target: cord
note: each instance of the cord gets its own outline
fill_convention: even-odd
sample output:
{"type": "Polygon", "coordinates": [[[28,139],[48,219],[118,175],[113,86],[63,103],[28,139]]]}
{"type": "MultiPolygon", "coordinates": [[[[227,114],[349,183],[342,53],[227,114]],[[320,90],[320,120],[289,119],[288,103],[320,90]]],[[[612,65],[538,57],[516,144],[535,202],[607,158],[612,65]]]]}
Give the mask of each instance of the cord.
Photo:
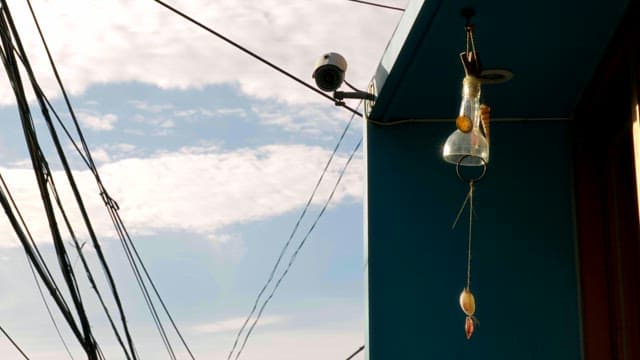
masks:
{"type": "Polygon", "coordinates": [[[363,115],[355,109],[350,107],[343,102],[340,101],[316,88],[292,74],[284,69],[254,52],[225,36],[209,27],[196,20],[190,16],[161,0],[152,0],[176,14],[213,35],[233,46],[289,78],[313,91],[337,105],[341,106],[359,116],[363,115]]]}
{"type": "MultiPolygon", "coordinates": [[[[172,317],[159,293],[127,232],[123,222],[118,213],[119,208],[113,199],[108,194],[100,178],[97,168],[94,163],[68,96],[60,77],[30,2],[27,0],[33,18],[47,53],[49,61],[74,123],[84,151],[81,151],[69,132],[60,119],[53,107],[36,83],[34,90],[42,96],[53,113],[69,139],[87,166],[92,172],[95,177],[103,199],[122,242],[129,261],[153,318],[167,350],[171,358],[176,358],[154,304],[147,289],[143,279],[131,254],[132,249],[154,291],[173,327],[192,359],[195,359],[190,349],[172,317]]],[[[122,321],[132,354],[135,358],[135,347],[129,334],[125,316],[120,303],[116,288],[105,260],[100,258],[106,268],[105,272],[109,281],[121,314],[122,321]]],[[[93,232],[87,216],[85,220],[98,254],[102,253],[98,242],[93,232]]],[[[57,137],[54,129],[51,136],[57,137]]],[[[49,125],[52,130],[52,125],[49,121],[49,125]]]]}
{"type": "Polygon", "coordinates": [[[35,282],[40,296],[46,309],[48,315],[53,325],[55,330],[65,349],[71,360],[74,360],[74,358],[70,351],[69,347],[64,339],[60,330],[57,324],[45,297],[35,271],[32,264],[28,260],[27,262],[29,266],[35,282]]]}
{"type": "Polygon", "coordinates": [[[346,0],[349,1],[364,4],[373,6],[383,8],[400,11],[404,12],[406,10],[405,9],[397,7],[390,6],[377,3],[370,2],[366,1],[358,0],[346,0]]]}
{"type": "Polygon", "coordinates": [[[365,346],[363,345],[357,349],[353,354],[349,356],[346,360],[350,360],[354,358],[354,357],[365,349],[365,346]]]}
{"type": "MultiPolygon", "coordinates": [[[[41,103],[42,111],[58,154],[63,166],[89,235],[104,272],[120,315],[122,324],[129,347],[129,351],[133,359],[137,360],[135,346],[128,327],[126,315],[113,277],[90,220],[88,214],[63,150],[50,117],[47,111],[47,106],[41,103]]],[[[44,46],[51,66],[59,86],[62,88],[65,101],[72,117],[76,119],[75,114],[72,108],[69,100],[50,52],[49,48],[30,0],[26,0],[29,9],[41,40],[44,46]]],[[[122,345],[122,341],[113,321],[93,279],[90,274],[88,266],[74,236],[74,241],[90,281],[109,319],[118,340],[122,345]]],[[[85,147],[85,154],[87,154],[87,161],[95,166],[91,157],[85,147]]],[[[29,70],[32,84],[36,84],[35,79],[29,70]]],[[[34,92],[39,93],[40,87],[34,85],[34,92]]],[[[127,351],[123,349],[127,358],[128,359],[127,351]]]]}
{"type": "Polygon", "coordinates": [[[236,335],[232,348],[228,355],[227,360],[230,360],[241,336],[251,318],[255,312],[262,296],[272,281],[285,253],[288,249],[297,231],[302,220],[306,214],[328,169],[334,158],[347,133],[350,128],[355,117],[355,113],[354,112],[343,130],[341,135],[323,169],[312,191],[287,240],[281,250],[275,264],[274,264],[267,280],[261,289],[256,298],[249,314],[246,318],[243,324],[236,335]]]}
{"type": "MultiPolygon", "coordinates": [[[[62,335],[44,295],[33,265],[29,260],[27,256],[27,263],[33,276],[35,282],[39,293],[50,319],[52,322],[58,336],[66,350],[69,356],[72,360],[74,359],[69,349],[67,344],[62,335]]],[[[7,191],[8,199],[13,207],[15,209],[25,231],[31,242],[35,247],[35,243],[31,234],[21,213],[18,208],[12,195],[9,191],[5,181],[1,173],[0,174],[0,183],[2,187],[2,191],[7,191]]],[[[40,254],[40,258],[43,262],[43,260],[40,254]]]]}
{"type": "Polygon", "coordinates": [[[4,329],[1,325],[0,328],[0,330],[7,338],[11,343],[20,353],[25,359],[29,360],[29,358],[24,352],[17,344],[9,335],[4,329]]]}
{"type": "MultiPolygon", "coordinates": [[[[2,59],[15,94],[25,137],[29,150],[34,171],[47,217],[61,271],[70,293],[82,327],[82,334],[75,325],[75,321],[63,302],[55,296],[57,290],[49,283],[50,291],[57,302],[86,352],[90,360],[97,358],[95,341],[91,335],[91,329],[83,306],[75,276],[70,266],[69,259],[62,241],[51,202],[46,185],[50,175],[44,166],[46,163],[36,137],[30,112],[20,77],[19,71],[12,50],[13,45],[12,35],[20,52],[24,54],[23,49],[9,10],[7,6],[6,0],[2,0],[2,16],[0,20],[0,34],[4,48],[2,59]]],[[[33,252],[28,249],[28,241],[16,219],[6,198],[3,195],[0,199],[17,234],[28,252],[33,252]]],[[[43,280],[45,275],[43,271],[38,269],[43,280]]],[[[35,257],[31,253],[31,260],[36,261],[35,257]]]]}
{"type": "MultiPolygon", "coordinates": [[[[71,359],[73,360],[73,357],[70,352],[66,343],[63,338],[47,303],[40,285],[37,279],[34,266],[42,271],[42,266],[46,270],[45,274],[50,277],[43,276],[43,284],[48,285],[53,284],[53,287],[56,291],[53,297],[62,299],[62,296],[59,292],[58,288],[49,271],[38,249],[19,209],[18,209],[14,199],[7,186],[1,174],[0,175],[0,182],[2,186],[0,189],[0,197],[4,197],[3,193],[7,192],[7,198],[15,210],[21,223],[25,230],[26,235],[30,241],[33,249],[35,249],[35,252],[27,252],[28,246],[25,246],[25,250],[30,268],[36,282],[37,287],[50,318],[58,335],[71,359]],[[29,254],[30,253],[36,256],[35,266],[29,254]]],[[[68,308],[65,303],[63,314],[68,313],[68,308]]],[[[12,214],[8,216],[12,219],[12,214]]]]}
{"type": "Polygon", "coordinates": [[[301,249],[304,245],[312,232],[325,212],[337,189],[344,175],[354,156],[361,146],[363,140],[361,137],[343,167],[330,194],[316,218],[292,255],[287,266],[275,285],[271,292],[261,307],[259,312],[244,338],[242,345],[235,358],[237,360],[241,354],[252,332],[259,321],[263,312],[289,271],[301,249]]]}
{"type": "MultiPolygon", "coordinates": [[[[417,119],[406,119],[386,121],[373,120],[367,118],[365,122],[371,123],[375,125],[382,126],[390,126],[403,125],[413,123],[435,123],[454,122],[454,119],[450,118],[417,119]]],[[[541,117],[539,118],[492,118],[490,122],[495,123],[523,122],[539,121],[568,121],[571,119],[564,117],[541,117]]]]}

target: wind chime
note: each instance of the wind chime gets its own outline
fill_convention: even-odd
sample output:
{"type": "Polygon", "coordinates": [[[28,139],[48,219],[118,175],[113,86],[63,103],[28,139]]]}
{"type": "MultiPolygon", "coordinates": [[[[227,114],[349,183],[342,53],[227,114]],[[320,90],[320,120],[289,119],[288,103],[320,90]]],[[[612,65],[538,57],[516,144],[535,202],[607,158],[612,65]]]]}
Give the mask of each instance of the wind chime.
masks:
{"type": "Polygon", "coordinates": [[[467,195],[453,224],[454,228],[468,204],[469,221],[468,226],[467,263],[466,284],[459,298],[460,306],[466,315],[465,326],[466,339],[471,339],[477,321],[475,314],[476,305],[474,296],[471,290],[471,255],[474,196],[474,185],[484,177],[489,159],[489,108],[480,104],[480,99],[482,79],[481,75],[482,71],[481,64],[475,48],[473,26],[470,21],[474,11],[464,10],[462,14],[467,18],[466,30],[466,50],[460,54],[465,73],[462,83],[462,99],[458,116],[456,120],[456,129],[448,138],[444,146],[442,155],[445,161],[456,165],[456,171],[459,178],[470,186],[467,195]],[[480,175],[473,177],[466,177],[461,167],[481,167],[480,175]]]}

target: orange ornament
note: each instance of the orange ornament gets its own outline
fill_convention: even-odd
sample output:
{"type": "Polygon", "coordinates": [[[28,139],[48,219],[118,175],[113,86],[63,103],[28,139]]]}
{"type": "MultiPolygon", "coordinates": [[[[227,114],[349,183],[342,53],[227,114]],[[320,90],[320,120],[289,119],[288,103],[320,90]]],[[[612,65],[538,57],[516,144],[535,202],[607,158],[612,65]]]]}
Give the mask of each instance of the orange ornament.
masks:
{"type": "Polygon", "coordinates": [[[466,318],[465,325],[465,332],[467,340],[469,340],[471,337],[474,331],[474,321],[472,317],[471,316],[467,316],[466,318]]]}
{"type": "Polygon", "coordinates": [[[466,133],[470,132],[473,128],[473,124],[471,120],[466,116],[462,115],[457,117],[456,122],[456,126],[461,132],[466,133]]]}

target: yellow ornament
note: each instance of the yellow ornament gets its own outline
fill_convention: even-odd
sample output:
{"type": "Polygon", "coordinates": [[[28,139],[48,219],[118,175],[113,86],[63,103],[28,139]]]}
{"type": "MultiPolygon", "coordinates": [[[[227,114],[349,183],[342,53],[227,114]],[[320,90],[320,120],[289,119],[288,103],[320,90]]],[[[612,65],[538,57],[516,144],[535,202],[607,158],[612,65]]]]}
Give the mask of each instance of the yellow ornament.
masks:
{"type": "Polygon", "coordinates": [[[473,316],[475,312],[475,300],[473,295],[469,290],[468,288],[465,288],[460,295],[459,301],[462,309],[464,313],[468,316],[473,316]]]}
{"type": "Polygon", "coordinates": [[[471,120],[466,116],[462,115],[457,117],[456,122],[456,126],[461,132],[466,133],[470,132],[473,128],[473,124],[471,120]]]}

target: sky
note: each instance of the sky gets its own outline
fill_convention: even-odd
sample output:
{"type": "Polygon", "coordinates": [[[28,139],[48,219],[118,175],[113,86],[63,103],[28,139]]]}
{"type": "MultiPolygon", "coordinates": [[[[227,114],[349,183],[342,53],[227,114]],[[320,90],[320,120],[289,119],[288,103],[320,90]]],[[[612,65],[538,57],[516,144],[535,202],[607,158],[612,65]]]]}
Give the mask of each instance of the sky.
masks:
{"type": "MultiPolygon", "coordinates": [[[[106,188],[117,202],[124,221],[172,315],[198,359],[226,359],[235,336],[261,288],[351,114],[150,1],[33,0],[34,7],[106,188]]],[[[350,165],[332,201],[252,335],[241,359],[344,359],[364,343],[364,278],[362,220],[364,167],[361,149],[350,165]]],[[[310,83],[315,59],[329,51],[341,53],[348,61],[347,80],[365,89],[402,13],[342,0],[302,0],[287,2],[271,0],[174,0],[169,3],[310,83]]],[[[0,324],[32,359],[69,359],[39,296],[23,250],[4,215],[0,221],[0,324]]],[[[62,142],[121,294],[138,351],[143,359],[167,358],[92,177],[69,141],[62,142]]],[[[0,170],[56,278],[55,256],[10,86],[3,71],[0,75],[0,118],[4,119],[0,139],[0,170]]],[[[25,2],[12,1],[10,7],[39,83],[68,126],[70,121],[25,2]]],[[[346,136],[293,243],[297,245],[317,215],[363,130],[361,120],[357,118],[346,136]]],[[[94,331],[107,359],[123,358],[82,270],[76,254],[69,249],[94,331]]],[[[82,242],[87,239],[44,124],[33,105],[35,127],[61,193],[82,242]]],[[[75,359],[83,358],[80,347],[54,308],[55,318],[75,359]]],[[[88,244],[83,250],[104,293],[108,293],[93,250],[88,244]]],[[[0,338],[0,358],[20,358],[6,338],[0,338]]],[[[405,8],[408,0],[387,0],[386,4],[405,8]]],[[[171,336],[180,358],[186,357],[175,336],[171,336]]]]}

